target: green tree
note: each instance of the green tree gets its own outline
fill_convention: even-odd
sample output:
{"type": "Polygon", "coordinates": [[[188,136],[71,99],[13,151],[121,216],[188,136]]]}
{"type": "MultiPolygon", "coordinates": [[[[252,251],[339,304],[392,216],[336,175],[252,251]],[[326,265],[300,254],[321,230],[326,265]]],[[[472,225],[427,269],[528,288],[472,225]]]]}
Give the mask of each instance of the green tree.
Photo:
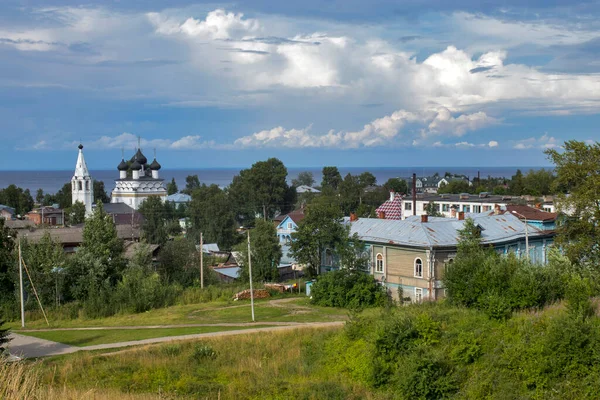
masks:
{"type": "Polygon", "coordinates": [[[56,193],[55,197],[58,204],[60,208],[65,209],[72,205],[72,187],[70,182],[64,184],[62,188],[56,193]]]}
{"type": "Polygon", "coordinates": [[[425,205],[425,212],[428,216],[437,217],[443,217],[443,214],[440,212],[439,205],[434,202],[435,201],[430,201],[429,203],[425,205]]]}
{"type": "Polygon", "coordinates": [[[1,314],[0,317],[0,356],[6,351],[8,343],[9,343],[11,339],[9,338],[10,332],[11,331],[7,328],[3,328],[3,326],[5,322],[2,318],[1,314]]]}
{"type": "Polygon", "coordinates": [[[364,242],[361,241],[356,233],[354,235],[350,235],[350,229],[347,227],[344,234],[335,249],[335,253],[339,256],[340,262],[340,266],[343,268],[353,270],[367,270],[370,258],[368,251],[366,250],[364,242]]]}
{"type": "Polygon", "coordinates": [[[199,253],[195,245],[194,241],[187,238],[176,238],[175,240],[167,241],[161,249],[158,258],[158,271],[164,281],[171,283],[178,283],[184,286],[191,286],[195,280],[199,280],[199,253]]]}
{"type": "Polygon", "coordinates": [[[554,149],[545,150],[548,157],[555,165],[556,177],[555,187],[563,187],[569,193],[559,195],[557,203],[559,212],[563,212],[568,216],[558,229],[557,244],[565,250],[567,256],[576,264],[587,264],[597,269],[600,264],[600,213],[600,143],[588,144],[573,140],[565,142],[564,150],[560,152],[554,149]]]}
{"type": "Polygon", "coordinates": [[[199,242],[201,231],[205,243],[216,242],[222,249],[231,249],[233,245],[239,242],[240,236],[236,230],[236,225],[233,212],[226,192],[222,190],[216,185],[207,186],[203,184],[199,189],[195,190],[192,195],[192,200],[187,210],[191,226],[188,230],[188,236],[199,242]]]}
{"type": "Polygon", "coordinates": [[[408,187],[406,181],[402,179],[398,178],[389,178],[383,186],[388,190],[386,191],[393,191],[396,193],[400,194],[404,194],[408,193],[408,187]]]}
{"type": "Polygon", "coordinates": [[[43,189],[39,188],[36,192],[36,196],[35,199],[37,203],[42,204],[43,204],[44,198],[44,193],[43,189]]]}
{"type": "MultiPolygon", "coordinates": [[[[250,230],[252,272],[254,281],[271,282],[278,280],[279,276],[277,267],[282,256],[282,251],[277,236],[276,228],[271,222],[262,220],[257,220],[254,228],[250,230]]],[[[246,243],[241,243],[238,248],[242,255],[242,268],[240,278],[244,281],[248,281],[248,267],[247,263],[248,257],[248,249],[246,243]]]]}
{"type": "Polygon", "coordinates": [[[346,235],[345,229],[341,223],[342,219],[342,213],[334,198],[322,196],[317,198],[306,208],[305,217],[299,224],[297,232],[292,234],[291,252],[298,262],[307,266],[306,272],[308,276],[314,276],[318,273],[321,263],[321,256],[326,249],[335,249],[346,235]]]}
{"type": "Polygon", "coordinates": [[[174,178],[174,176],[171,181],[171,182],[168,183],[166,188],[167,190],[167,194],[170,195],[178,193],[178,189],[177,184],[174,178]]]}
{"type": "Polygon", "coordinates": [[[523,179],[523,194],[527,194],[535,196],[539,196],[548,195],[553,193],[553,185],[555,178],[553,171],[545,169],[538,170],[530,170],[527,174],[523,179]]]}
{"type": "Polygon", "coordinates": [[[440,188],[438,189],[438,193],[442,194],[443,193],[457,194],[462,193],[472,193],[474,188],[470,186],[468,182],[464,180],[453,180],[446,184],[442,184],[440,188]]]}
{"type": "Polygon", "coordinates": [[[68,218],[70,224],[73,225],[84,223],[86,210],[85,206],[81,201],[76,201],[72,206],[65,209],[65,213],[68,218]]]}
{"type": "Polygon", "coordinates": [[[315,181],[312,172],[306,171],[299,173],[297,178],[293,179],[292,182],[292,186],[296,187],[303,186],[303,185],[312,187],[315,183],[315,181]]]}
{"type": "Polygon", "coordinates": [[[512,177],[509,186],[509,190],[511,194],[519,196],[522,195],[525,189],[524,177],[520,169],[517,169],[516,173],[512,177]]]}
{"type": "Polygon", "coordinates": [[[371,173],[369,172],[362,172],[358,177],[358,181],[360,185],[363,189],[367,187],[376,185],[377,181],[376,177],[371,173]]]}
{"type": "Polygon", "coordinates": [[[5,226],[5,220],[0,217],[0,308],[2,308],[15,300],[14,295],[14,289],[13,272],[15,268],[16,262],[14,253],[16,232],[5,226]]]}
{"type": "Polygon", "coordinates": [[[184,190],[182,190],[182,194],[183,193],[190,195],[197,189],[201,187],[201,184],[198,175],[190,175],[186,177],[186,186],[184,190]]]}
{"type": "Polygon", "coordinates": [[[0,204],[6,205],[15,209],[16,214],[21,215],[21,216],[32,210],[34,205],[34,201],[30,193],[29,189],[23,189],[12,184],[5,188],[0,190],[0,204]]]}
{"type": "Polygon", "coordinates": [[[110,199],[106,192],[105,187],[105,185],[103,181],[99,181],[95,180],[93,182],[93,198],[95,203],[100,202],[104,204],[110,202],[110,199]]]}
{"type": "Polygon", "coordinates": [[[351,175],[352,174],[348,173],[338,187],[342,211],[344,215],[348,215],[352,212],[356,211],[357,208],[361,202],[361,197],[363,189],[359,181],[359,177],[351,175]]]}
{"type": "Polygon", "coordinates": [[[227,189],[227,197],[229,201],[229,207],[233,214],[235,219],[241,226],[248,227],[253,226],[255,219],[255,201],[252,197],[254,194],[250,186],[250,181],[248,177],[250,173],[248,169],[240,171],[239,175],[234,176],[230,185],[227,189]]]}
{"type": "Polygon", "coordinates": [[[142,230],[144,238],[148,243],[157,244],[164,244],[167,239],[167,234],[165,225],[166,223],[166,219],[165,206],[159,197],[155,196],[152,196],[145,199],[141,204],[138,210],[143,217],[142,230]]]}
{"type": "Polygon", "coordinates": [[[253,164],[249,171],[248,178],[248,183],[251,190],[253,192],[251,197],[255,202],[256,210],[262,214],[264,220],[272,217],[279,210],[285,202],[286,196],[289,190],[286,180],[287,176],[287,170],[284,164],[278,158],[270,158],[270,159],[253,164]]]}
{"type": "Polygon", "coordinates": [[[321,186],[324,190],[328,188],[334,191],[337,191],[338,187],[342,181],[341,175],[337,167],[333,166],[325,166],[322,170],[322,179],[321,186]]]}

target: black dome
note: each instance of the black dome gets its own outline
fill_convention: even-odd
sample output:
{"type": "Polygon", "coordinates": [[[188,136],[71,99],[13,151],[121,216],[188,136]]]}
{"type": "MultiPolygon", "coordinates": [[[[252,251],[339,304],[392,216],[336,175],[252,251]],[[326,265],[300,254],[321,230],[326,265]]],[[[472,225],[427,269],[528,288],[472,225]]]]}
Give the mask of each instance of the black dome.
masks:
{"type": "Polygon", "coordinates": [[[142,165],[148,164],[147,163],[147,159],[143,154],[140,149],[138,149],[133,158],[132,161],[136,160],[142,165]]]}
{"type": "Polygon", "coordinates": [[[150,169],[152,170],[156,170],[157,171],[161,169],[161,165],[157,162],[156,157],[150,165],[150,169]]]}
{"type": "Polygon", "coordinates": [[[127,163],[126,163],[123,158],[122,160],[118,166],[117,169],[120,171],[126,171],[129,167],[127,163]]]}
{"type": "Polygon", "coordinates": [[[80,143],[78,147],[79,150],[82,150],[84,146],[80,143]]]}
{"type": "Polygon", "coordinates": [[[137,161],[139,160],[134,160],[134,161],[131,165],[131,169],[134,170],[138,170],[138,171],[142,169],[142,165],[137,161]]]}

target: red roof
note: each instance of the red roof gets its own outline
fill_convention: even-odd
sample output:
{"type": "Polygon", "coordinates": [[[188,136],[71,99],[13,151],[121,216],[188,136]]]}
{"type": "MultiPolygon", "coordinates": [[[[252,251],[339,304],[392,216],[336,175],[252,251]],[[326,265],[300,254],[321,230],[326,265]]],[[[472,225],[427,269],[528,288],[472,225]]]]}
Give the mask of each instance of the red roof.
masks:
{"type": "Polygon", "coordinates": [[[558,214],[548,212],[535,208],[525,205],[521,205],[507,204],[506,207],[507,212],[513,213],[513,211],[518,214],[514,214],[520,218],[524,217],[528,220],[535,221],[549,221],[556,220],[558,214]],[[522,217],[518,215],[519,213],[522,217]]]}
{"type": "Polygon", "coordinates": [[[298,225],[301,220],[304,219],[305,216],[304,211],[303,209],[297,209],[286,215],[297,225],[298,225]]]}
{"type": "Polygon", "coordinates": [[[384,212],[384,219],[397,220],[402,220],[402,196],[395,194],[391,195],[389,200],[385,201],[381,206],[376,209],[377,214],[384,212]]]}

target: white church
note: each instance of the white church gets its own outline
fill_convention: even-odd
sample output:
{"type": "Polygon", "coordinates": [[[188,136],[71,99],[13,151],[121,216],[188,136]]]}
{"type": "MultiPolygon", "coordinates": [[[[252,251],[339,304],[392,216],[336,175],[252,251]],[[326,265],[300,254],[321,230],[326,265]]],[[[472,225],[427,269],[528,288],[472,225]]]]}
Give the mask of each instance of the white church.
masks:
{"type": "MultiPolygon", "coordinates": [[[[163,180],[159,178],[159,171],[161,167],[155,157],[152,163],[148,165],[147,159],[139,148],[129,163],[123,159],[117,168],[119,172],[119,178],[115,180],[115,187],[111,194],[111,203],[123,203],[137,210],[145,199],[152,196],[157,196],[164,202],[167,196],[163,180]]],[[[93,193],[93,181],[86,164],[83,153],[83,144],[80,145],[75,171],[71,181],[72,187],[72,203],[79,201],[85,205],[87,217],[91,214],[94,202],[93,193]]]]}

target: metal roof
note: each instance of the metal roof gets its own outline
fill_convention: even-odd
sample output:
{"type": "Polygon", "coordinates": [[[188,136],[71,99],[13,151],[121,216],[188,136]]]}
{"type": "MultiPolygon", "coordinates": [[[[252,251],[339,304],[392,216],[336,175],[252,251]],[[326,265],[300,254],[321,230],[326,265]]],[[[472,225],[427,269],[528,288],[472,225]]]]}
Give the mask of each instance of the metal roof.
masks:
{"type": "MultiPolygon", "coordinates": [[[[518,196],[500,195],[487,195],[483,196],[470,194],[417,194],[417,201],[424,201],[428,202],[432,201],[438,203],[438,202],[453,203],[494,203],[505,204],[514,201],[522,200],[518,196]]],[[[409,199],[404,199],[407,200],[413,200],[409,199]]]]}
{"type": "Polygon", "coordinates": [[[240,267],[226,267],[224,268],[214,268],[214,271],[228,277],[236,279],[239,278],[239,274],[241,269],[240,267]]]}
{"type": "MultiPolygon", "coordinates": [[[[424,223],[413,218],[399,221],[395,220],[360,218],[356,221],[351,222],[351,234],[357,233],[361,240],[371,242],[386,244],[393,244],[412,247],[453,247],[457,245],[459,238],[459,230],[463,228],[465,221],[452,218],[434,218],[424,223]]],[[[527,226],[529,238],[548,234],[532,226],[528,226],[513,214],[491,215],[484,214],[469,214],[468,218],[472,218],[476,224],[482,228],[482,244],[499,244],[519,240],[525,237],[525,230],[527,226]]]]}
{"type": "Polygon", "coordinates": [[[296,188],[296,192],[299,193],[307,193],[305,192],[314,193],[320,193],[320,190],[317,189],[306,185],[301,185],[296,188]]]}

